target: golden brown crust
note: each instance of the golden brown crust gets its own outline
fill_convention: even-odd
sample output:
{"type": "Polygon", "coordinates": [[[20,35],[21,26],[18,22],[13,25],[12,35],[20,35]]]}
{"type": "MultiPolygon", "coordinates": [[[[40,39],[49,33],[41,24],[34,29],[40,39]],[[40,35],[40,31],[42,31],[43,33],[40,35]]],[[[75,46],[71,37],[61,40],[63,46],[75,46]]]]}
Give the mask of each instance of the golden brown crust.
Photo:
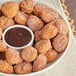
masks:
{"type": "Polygon", "coordinates": [[[56,19],[57,17],[58,19],[58,13],[56,11],[44,4],[36,4],[34,8],[34,12],[37,16],[41,17],[41,18],[44,22],[48,23],[56,19]]]}
{"type": "Polygon", "coordinates": [[[47,61],[47,59],[45,55],[42,54],[38,55],[38,56],[34,62],[33,65],[33,71],[38,71],[46,67],[47,61]]]}
{"type": "Polygon", "coordinates": [[[17,2],[13,1],[8,1],[10,2],[7,2],[3,4],[2,3],[1,9],[3,14],[8,17],[10,18],[14,17],[17,13],[19,9],[19,4],[17,2]]]}
{"type": "Polygon", "coordinates": [[[43,10],[49,8],[46,4],[38,3],[40,4],[35,4],[34,9],[34,14],[40,17],[41,17],[41,14],[43,10]]]}
{"type": "Polygon", "coordinates": [[[27,23],[27,19],[28,21],[29,16],[23,12],[19,11],[14,18],[14,19],[16,22],[16,23],[24,25],[28,24],[27,23]]]}
{"type": "Polygon", "coordinates": [[[55,60],[57,58],[58,54],[54,49],[50,49],[46,54],[47,60],[47,62],[51,62],[55,60]]]}
{"type": "Polygon", "coordinates": [[[51,39],[55,37],[57,34],[58,30],[55,26],[50,23],[46,25],[45,26],[42,30],[41,33],[41,38],[47,39],[51,39]]]}
{"type": "Polygon", "coordinates": [[[32,70],[32,64],[27,62],[22,62],[22,63],[15,65],[14,68],[16,74],[26,74],[31,72],[32,70]]]}
{"type": "Polygon", "coordinates": [[[37,56],[37,50],[34,48],[30,46],[27,47],[26,47],[21,51],[21,55],[22,59],[28,62],[30,62],[34,61],[37,56]]]}
{"type": "Polygon", "coordinates": [[[8,18],[4,16],[1,16],[0,19],[0,29],[1,27],[3,31],[4,30],[10,26],[14,25],[14,20],[12,18],[8,18]]]}
{"type": "Polygon", "coordinates": [[[13,73],[13,66],[8,63],[6,63],[8,62],[4,60],[0,60],[0,72],[9,73],[13,73]]]}
{"type": "Polygon", "coordinates": [[[47,8],[49,9],[45,9],[42,11],[41,18],[44,22],[48,23],[58,18],[58,13],[54,10],[51,8],[47,8]]]}
{"type": "Polygon", "coordinates": [[[0,42],[0,52],[6,52],[7,48],[7,47],[3,41],[1,39],[0,42]]]}
{"type": "Polygon", "coordinates": [[[33,0],[22,0],[20,3],[20,8],[23,12],[28,13],[32,13],[33,11],[34,5],[33,0]]]}
{"type": "Polygon", "coordinates": [[[66,23],[63,19],[56,19],[55,21],[51,22],[54,26],[58,28],[58,33],[60,33],[66,35],[67,35],[68,31],[68,27],[66,23]]]}
{"type": "Polygon", "coordinates": [[[57,37],[52,40],[52,44],[54,49],[58,52],[60,53],[61,52],[65,51],[66,48],[68,44],[69,39],[68,38],[68,37],[62,34],[59,34],[57,37]]]}
{"type": "Polygon", "coordinates": [[[37,42],[36,41],[35,47],[40,54],[46,54],[47,51],[52,48],[51,43],[52,42],[48,39],[43,39],[41,40],[37,42]]]}
{"type": "Polygon", "coordinates": [[[37,31],[42,29],[44,24],[41,19],[34,15],[31,15],[28,20],[27,23],[28,27],[33,31],[37,31]]]}
{"type": "Polygon", "coordinates": [[[8,48],[6,52],[6,60],[11,64],[18,64],[22,62],[22,60],[20,56],[20,53],[18,51],[11,48],[8,48]]]}

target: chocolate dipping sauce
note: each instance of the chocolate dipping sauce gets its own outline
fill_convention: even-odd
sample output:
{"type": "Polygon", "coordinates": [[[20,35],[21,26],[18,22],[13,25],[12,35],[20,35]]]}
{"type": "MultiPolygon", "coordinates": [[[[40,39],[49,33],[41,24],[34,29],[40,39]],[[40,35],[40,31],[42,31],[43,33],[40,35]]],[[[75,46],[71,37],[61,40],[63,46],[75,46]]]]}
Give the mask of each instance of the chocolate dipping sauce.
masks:
{"type": "Polygon", "coordinates": [[[21,47],[28,44],[31,40],[32,37],[29,31],[26,29],[18,27],[14,27],[16,28],[13,28],[7,31],[5,35],[5,41],[10,45],[14,47],[21,47]]]}

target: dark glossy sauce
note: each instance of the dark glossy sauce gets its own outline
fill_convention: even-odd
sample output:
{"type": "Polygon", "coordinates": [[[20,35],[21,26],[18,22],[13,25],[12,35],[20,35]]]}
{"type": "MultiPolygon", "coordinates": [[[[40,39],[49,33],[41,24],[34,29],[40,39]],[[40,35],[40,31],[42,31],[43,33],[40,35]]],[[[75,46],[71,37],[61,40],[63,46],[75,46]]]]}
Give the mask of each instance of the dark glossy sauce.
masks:
{"type": "Polygon", "coordinates": [[[15,27],[17,28],[13,28],[9,30],[8,30],[5,36],[5,39],[8,44],[14,47],[21,47],[29,43],[31,39],[31,35],[29,31],[23,28],[15,27]]]}

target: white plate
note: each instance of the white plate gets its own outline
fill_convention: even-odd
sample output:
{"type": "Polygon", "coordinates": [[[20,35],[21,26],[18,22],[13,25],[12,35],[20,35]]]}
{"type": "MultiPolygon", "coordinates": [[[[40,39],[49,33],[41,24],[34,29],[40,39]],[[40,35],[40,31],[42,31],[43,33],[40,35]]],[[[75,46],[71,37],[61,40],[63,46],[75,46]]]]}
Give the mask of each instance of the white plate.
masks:
{"type": "MultiPolygon", "coordinates": [[[[19,75],[15,74],[8,74],[0,72],[0,75],[13,76],[35,76],[40,73],[44,72],[49,69],[53,69],[51,68],[55,66],[53,65],[55,65],[61,60],[68,50],[70,44],[71,36],[71,30],[69,24],[66,19],[65,17],[64,20],[66,20],[67,24],[68,24],[69,32],[69,42],[67,47],[65,51],[59,55],[57,59],[54,61],[50,63],[46,66],[47,67],[37,72],[33,72],[28,74],[19,75]]],[[[57,11],[58,12],[60,12],[58,13],[62,15],[61,11],[58,10],[59,6],[57,9],[57,7],[53,7],[53,5],[51,1],[55,2],[54,1],[56,0],[49,0],[49,2],[47,2],[47,0],[42,1],[44,0],[34,0],[35,3],[42,3],[46,4],[57,11]]],[[[15,1],[20,2],[22,0],[0,0],[0,5],[5,2],[11,1],[15,1]]],[[[54,3],[54,5],[55,5],[55,4],[54,3]]]]}

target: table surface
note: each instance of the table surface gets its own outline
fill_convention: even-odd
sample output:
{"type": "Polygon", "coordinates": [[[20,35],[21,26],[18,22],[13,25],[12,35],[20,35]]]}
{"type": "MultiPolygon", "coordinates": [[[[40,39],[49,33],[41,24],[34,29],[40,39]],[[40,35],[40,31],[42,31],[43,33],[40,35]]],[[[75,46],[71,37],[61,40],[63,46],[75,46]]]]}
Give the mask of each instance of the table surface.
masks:
{"type": "MultiPolygon", "coordinates": [[[[34,76],[76,76],[76,40],[73,35],[73,33],[71,37],[73,37],[71,39],[71,43],[69,48],[66,54],[60,62],[58,63],[53,67],[45,72],[44,72],[40,74],[34,76]]],[[[57,4],[58,0],[42,0],[45,1],[49,3],[51,4],[49,5],[52,5],[56,7],[56,9],[60,11],[60,14],[61,12],[64,17],[65,17],[63,12],[62,11],[59,6],[59,4],[57,4]],[[56,1],[57,1],[57,2],[56,3],[56,1]],[[53,2],[55,3],[52,3],[53,2]]],[[[2,76],[1,74],[0,76],[2,76]]]]}
{"type": "MultiPolygon", "coordinates": [[[[67,6],[68,9],[67,10],[69,11],[70,15],[71,18],[74,19],[74,25],[75,25],[75,28],[76,28],[76,0],[65,0],[65,4],[67,6]]],[[[75,30],[76,30],[76,29],[75,30]]]]}

